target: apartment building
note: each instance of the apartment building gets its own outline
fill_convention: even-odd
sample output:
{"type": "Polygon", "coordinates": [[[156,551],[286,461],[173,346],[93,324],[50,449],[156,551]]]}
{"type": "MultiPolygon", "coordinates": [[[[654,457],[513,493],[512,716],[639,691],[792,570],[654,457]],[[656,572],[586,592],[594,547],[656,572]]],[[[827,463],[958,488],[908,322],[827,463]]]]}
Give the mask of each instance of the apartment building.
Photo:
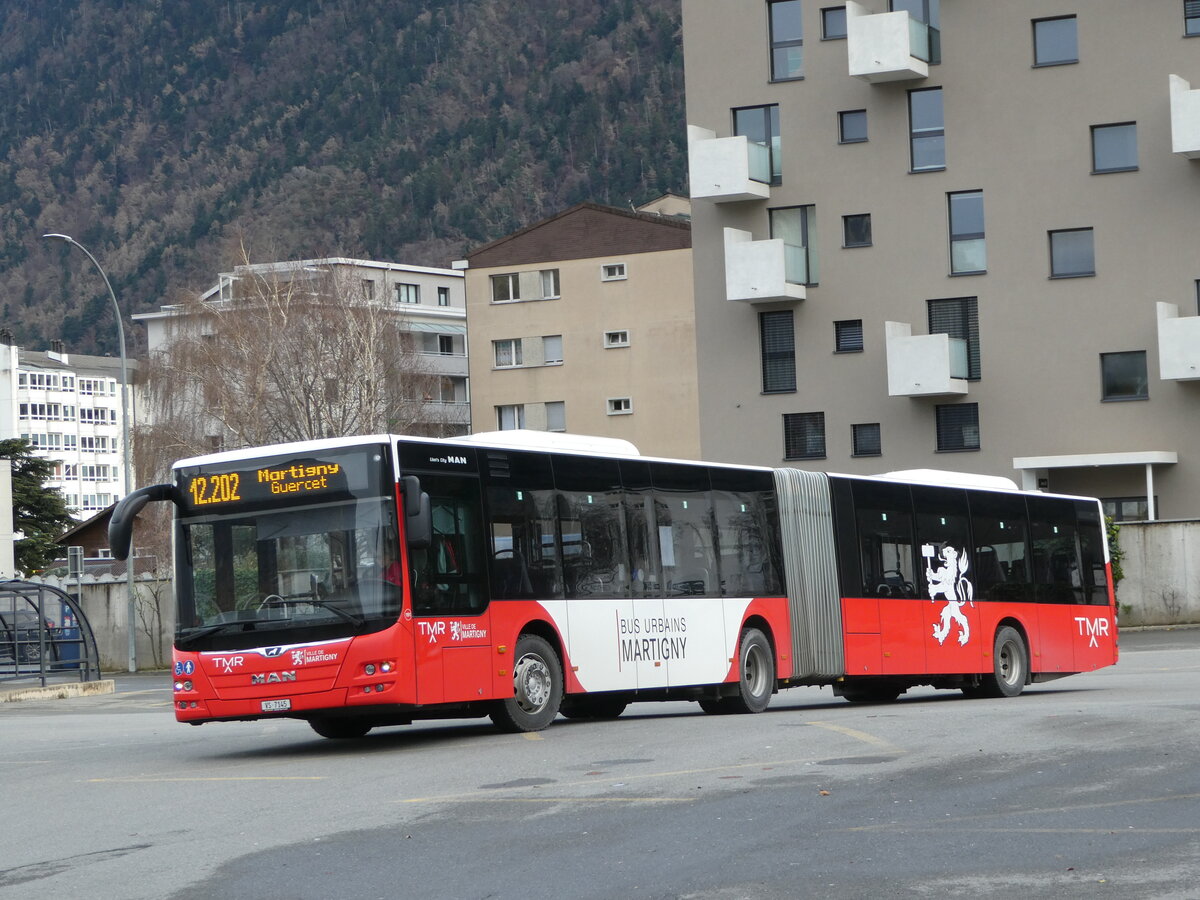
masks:
{"type": "MultiPolygon", "coordinates": [[[[393,348],[395,353],[404,355],[404,375],[398,389],[415,392],[408,399],[415,432],[435,436],[453,436],[467,433],[469,422],[469,397],[464,279],[461,271],[349,258],[325,258],[243,265],[219,276],[217,284],[202,294],[197,305],[165,305],[157,312],[132,316],[146,327],[149,352],[152,357],[166,349],[178,336],[210,325],[198,323],[205,311],[230,309],[240,301],[290,293],[327,302],[374,305],[396,317],[405,338],[404,346],[393,348]]],[[[221,447],[222,435],[215,433],[210,437],[213,447],[221,447]]],[[[330,373],[332,379],[343,377],[351,373],[330,373]]]]}
{"type": "Polygon", "coordinates": [[[1200,463],[1190,451],[1200,434],[1200,5],[1192,0],[1013,0],[964,3],[935,0],[847,0],[844,5],[808,0],[683,0],[699,378],[701,451],[705,458],[864,473],[931,467],[1007,476],[1023,486],[1100,496],[1119,519],[1168,518],[1200,515],[1200,463]]]}
{"type": "MultiPolygon", "coordinates": [[[[59,489],[72,515],[83,520],[120,499],[126,491],[123,473],[125,449],[122,445],[121,365],[117,358],[66,353],[60,342],[54,342],[50,351],[21,350],[6,332],[0,336],[0,438],[23,438],[30,443],[35,454],[54,463],[53,475],[46,487],[59,489]]],[[[131,359],[128,364],[131,375],[138,365],[131,359]]]]}
{"type": "Polygon", "coordinates": [[[472,430],[487,431],[520,428],[606,436],[629,440],[648,456],[695,457],[699,450],[690,230],[685,199],[667,197],[646,206],[650,212],[583,203],[471,252],[459,265],[465,267],[472,385],[472,430]]]}

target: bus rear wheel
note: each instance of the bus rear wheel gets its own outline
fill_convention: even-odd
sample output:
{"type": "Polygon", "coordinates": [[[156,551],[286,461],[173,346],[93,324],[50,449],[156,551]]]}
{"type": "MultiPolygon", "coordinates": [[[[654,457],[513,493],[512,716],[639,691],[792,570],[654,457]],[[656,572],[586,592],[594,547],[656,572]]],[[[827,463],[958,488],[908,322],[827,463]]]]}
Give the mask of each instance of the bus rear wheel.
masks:
{"type": "Polygon", "coordinates": [[[765,635],[758,628],[748,627],[741,632],[738,657],[739,667],[738,694],[721,700],[721,706],[733,713],[758,713],[764,711],[769,704],[775,686],[775,667],[771,646],[765,635]]]}
{"type": "Polygon", "coordinates": [[[308,720],[310,727],[321,737],[332,739],[352,739],[364,737],[373,727],[369,722],[352,718],[345,718],[321,717],[308,720]]]}
{"type": "Polygon", "coordinates": [[[993,650],[993,673],[982,676],[978,684],[962,688],[967,697],[1015,697],[1022,693],[1029,672],[1028,653],[1025,643],[1019,632],[1010,626],[1002,626],[996,633],[993,650]]]}
{"type": "Polygon", "coordinates": [[[548,641],[534,634],[522,634],[517,640],[514,655],[514,697],[495,702],[489,715],[496,727],[503,731],[512,733],[540,731],[548,726],[558,714],[563,699],[563,678],[562,667],[557,654],[548,641]]]}

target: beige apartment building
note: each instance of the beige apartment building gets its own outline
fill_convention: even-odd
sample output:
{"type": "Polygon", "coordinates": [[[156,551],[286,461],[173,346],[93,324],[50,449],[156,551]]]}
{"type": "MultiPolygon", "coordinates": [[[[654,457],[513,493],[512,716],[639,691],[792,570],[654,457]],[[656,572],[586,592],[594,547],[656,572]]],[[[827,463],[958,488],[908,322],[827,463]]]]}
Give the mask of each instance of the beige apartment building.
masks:
{"type": "Polygon", "coordinates": [[[686,201],[669,197],[643,207],[656,212],[630,211],[585,202],[473,251],[460,265],[465,267],[471,390],[471,429],[477,432],[520,428],[589,434],[630,440],[646,455],[691,458],[699,453],[696,360],[690,234],[686,201]]]}
{"type": "Polygon", "coordinates": [[[683,0],[700,416],[700,449],[704,458],[860,473],[931,467],[1006,476],[1025,486],[1099,496],[1120,519],[1200,516],[1200,5],[1192,0],[1005,0],[1001,2],[754,0],[683,0]]]}

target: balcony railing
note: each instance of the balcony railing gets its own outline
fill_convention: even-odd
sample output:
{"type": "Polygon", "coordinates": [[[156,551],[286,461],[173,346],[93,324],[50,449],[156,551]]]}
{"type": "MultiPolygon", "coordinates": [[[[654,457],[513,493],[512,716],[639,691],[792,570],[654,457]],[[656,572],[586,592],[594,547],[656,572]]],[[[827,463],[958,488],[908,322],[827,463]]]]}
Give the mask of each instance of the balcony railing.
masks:
{"type": "Polygon", "coordinates": [[[741,135],[718,138],[713,131],[695,126],[688,126],[689,152],[689,176],[692,199],[709,199],[715,202],[732,202],[768,199],[770,192],[769,183],[771,179],[771,153],[766,145],[753,142],[741,135]]]}
{"type": "Polygon", "coordinates": [[[1180,317],[1177,304],[1158,302],[1156,306],[1158,326],[1158,340],[1160,375],[1161,380],[1195,381],[1200,379],[1200,316],[1180,317]]]}
{"type": "Polygon", "coordinates": [[[732,301],[759,303],[799,300],[806,298],[807,258],[806,249],[787,244],[782,239],[754,240],[749,232],[725,227],[724,236],[726,284],[726,298],[732,301]]]}
{"type": "Polygon", "coordinates": [[[888,386],[889,396],[936,397],[967,394],[969,364],[966,340],[941,333],[912,336],[910,323],[885,322],[888,386]]]}
{"type": "Polygon", "coordinates": [[[854,0],[846,0],[847,53],[850,75],[874,83],[920,79],[928,76],[928,64],[937,34],[927,24],[914,19],[906,10],[884,13],[871,13],[854,0]]]}
{"type": "Polygon", "coordinates": [[[1170,117],[1171,121],[1172,149],[1174,153],[1190,159],[1200,159],[1200,89],[1192,89],[1189,81],[1173,74],[1169,76],[1170,117]]]}

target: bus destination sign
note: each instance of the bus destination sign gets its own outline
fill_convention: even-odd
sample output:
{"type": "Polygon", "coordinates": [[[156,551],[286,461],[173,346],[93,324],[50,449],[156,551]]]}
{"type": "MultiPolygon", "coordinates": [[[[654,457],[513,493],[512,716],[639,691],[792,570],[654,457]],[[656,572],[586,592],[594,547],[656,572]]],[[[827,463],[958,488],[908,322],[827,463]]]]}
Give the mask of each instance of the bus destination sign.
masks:
{"type": "Polygon", "coordinates": [[[323,462],[311,459],[300,459],[239,471],[205,471],[184,476],[184,492],[192,508],[203,509],[261,502],[267,500],[284,501],[309,497],[322,497],[329,494],[344,495],[347,488],[344,466],[337,462],[323,462]]]}

